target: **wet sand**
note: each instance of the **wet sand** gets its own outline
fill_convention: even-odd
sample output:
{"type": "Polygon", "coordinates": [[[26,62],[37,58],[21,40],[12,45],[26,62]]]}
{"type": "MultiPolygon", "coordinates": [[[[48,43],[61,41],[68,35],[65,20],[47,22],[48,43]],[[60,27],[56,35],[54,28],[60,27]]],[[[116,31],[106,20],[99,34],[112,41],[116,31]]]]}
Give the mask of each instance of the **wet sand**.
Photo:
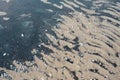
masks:
{"type": "MultiPolygon", "coordinates": [[[[43,44],[44,46],[48,48],[51,52],[50,54],[47,54],[43,52],[40,53],[40,57],[39,57],[35,55],[34,57],[34,61],[31,62],[27,61],[23,64],[16,61],[13,62],[16,67],[17,68],[13,71],[14,70],[8,70],[4,68],[0,68],[0,70],[4,70],[6,73],[0,77],[0,80],[119,80],[120,78],[120,26],[120,20],[116,19],[120,17],[120,14],[116,9],[120,8],[119,3],[120,5],[119,1],[115,6],[109,7],[109,9],[102,11],[109,14],[113,16],[111,17],[105,15],[97,16],[96,15],[101,13],[99,13],[94,11],[83,7],[81,9],[87,13],[87,14],[82,13],[84,12],[79,12],[72,7],[78,7],[77,5],[79,4],[84,6],[85,5],[79,2],[78,4],[77,1],[78,0],[74,0],[77,2],[72,3],[67,0],[64,3],[62,2],[63,5],[69,8],[75,12],[69,12],[69,14],[67,15],[62,15],[60,16],[62,20],[52,29],[56,34],[58,38],[55,38],[55,36],[51,34],[47,33],[46,34],[50,40],[51,44],[47,45],[43,44]],[[113,10],[115,11],[110,11],[113,10]]],[[[37,49],[34,49],[30,51],[32,52],[30,53],[37,54],[37,49]]],[[[47,2],[45,2],[49,4],[51,3],[47,2]]],[[[97,4],[97,0],[96,3],[94,4],[97,4]]],[[[99,0],[98,3],[99,5],[99,0]]]]}

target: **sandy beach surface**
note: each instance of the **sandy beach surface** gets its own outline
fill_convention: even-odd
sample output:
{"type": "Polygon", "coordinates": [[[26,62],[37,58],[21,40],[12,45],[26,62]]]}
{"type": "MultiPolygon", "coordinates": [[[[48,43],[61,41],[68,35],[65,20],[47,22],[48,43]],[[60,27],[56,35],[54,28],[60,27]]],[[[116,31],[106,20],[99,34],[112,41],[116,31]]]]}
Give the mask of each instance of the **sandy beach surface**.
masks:
{"type": "MultiPolygon", "coordinates": [[[[40,54],[38,50],[39,49],[34,48],[30,51],[34,56],[34,60],[32,61],[25,61],[24,63],[20,63],[15,60],[14,59],[13,64],[17,67],[13,70],[10,70],[3,67],[0,68],[0,73],[4,73],[2,74],[1,75],[0,80],[120,80],[120,2],[119,0],[115,2],[111,2],[108,0],[95,0],[93,1],[91,9],[90,9],[86,7],[87,5],[78,0],[64,0],[60,1],[61,5],[55,4],[51,4],[53,3],[48,0],[40,0],[45,4],[52,5],[57,8],[61,9],[64,7],[66,7],[73,11],[68,12],[67,15],[59,15],[60,17],[56,26],[55,25],[52,29],[56,35],[56,36],[46,32],[46,36],[50,39],[50,44],[42,44],[38,46],[44,46],[51,53],[47,54],[43,51],[42,50],[40,54]],[[99,8],[103,6],[107,6],[103,9],[99,10],[99,8]],[[39,53],[39,57],[37,56],[39,53]]],[[[6,13],[4,12],[0,12],[0,16],[6,15],[6,13]]],[[[55,10],[46,9],[51,12],[55,10]]]]}

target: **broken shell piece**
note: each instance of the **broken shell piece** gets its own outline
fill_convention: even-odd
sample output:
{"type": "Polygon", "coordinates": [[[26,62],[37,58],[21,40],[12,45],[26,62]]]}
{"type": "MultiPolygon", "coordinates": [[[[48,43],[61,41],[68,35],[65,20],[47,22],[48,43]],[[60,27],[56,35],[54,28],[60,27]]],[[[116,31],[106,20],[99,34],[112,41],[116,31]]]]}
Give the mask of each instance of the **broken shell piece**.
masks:
{"type": "Polygon", "coordinates": [[[33,54],[37,54],[37,51],[39,50],[34,49],[30,52],[33,54]]]}
{"type": "Polygon", "coordinates": [[[9,1],[11,0],[2,0],[5,1],[7,3],[11,2],[9,1]]]}
{"type": "Polygon", "coordinates": [[[4,16],[8,14],[7,13],[2,11],[0,11],[0,16],[4,16]]]}
{"type": "Polygon", "coordinates": [[[11,18],[8,17],[3,17],[3,20],[7,21],[11,18]]]}
{"type": "Polygon", "coordinates": [[[80,46],[83,46],[85,44],[81,43],[80,42],[80,46]]]}
{"type": "Polygon", "coordinates": [[[95,62],[94,58],[93,60],[92,58],[91,62],[95,62]]]}

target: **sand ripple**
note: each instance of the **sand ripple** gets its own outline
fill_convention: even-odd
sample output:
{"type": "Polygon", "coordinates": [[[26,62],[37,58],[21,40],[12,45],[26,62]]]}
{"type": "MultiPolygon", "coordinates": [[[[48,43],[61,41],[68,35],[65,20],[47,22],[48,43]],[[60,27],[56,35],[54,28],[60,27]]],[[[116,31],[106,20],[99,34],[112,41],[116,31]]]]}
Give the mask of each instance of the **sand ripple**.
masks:
{"type": "MultiPolygon", "coordinates": [[[[45,34],[49,37],[51,44],[47,45],[43,44],[42,46],[49,49],[48,50],[52,53],[50,54],[45,54],[45,52],[40,53],[40,57],[34,56],[34,61],[32,62],[26,62],[23,64],[18,64],[15,60],[14,64],[18,67],[14,71],[8,70],[2,68],[0,69],[6,71],[13,80],[65,80],[118,80],[120,79],[119,74],[120,76],[120,15],[119,11],[120,5],[119,7],[120,2],[116,2],[114,5],[112,2],[102,0],[100,1],[94,0],[92,4],[94,5],[90,9],[86,7],[87,5],[77,0],[72,1],[64,0],[60,2],[63,6],[73,10],[73,12],[69,12],[69,14],[67,15],[62,15],[60,16],[63,21],[59,21],[61,22],[56,25],[57,28],[54,27],[53,30],[56,34],[57,38],[53,35],[48,33],[45,34]],[[102,5],[106,6],[103,10],[102,5]],[[79,7],[80,11],[75,9],[79,7]]],[[[6,79],[9,78],[8,80],[10,80],[10,77],[6,77],[6,79]]],[[[36,51],[34,48],[34,53],[36,53],[36,51]]],[[[48,1],[46,0],[48,4],[49,2],[48,1]]]]}

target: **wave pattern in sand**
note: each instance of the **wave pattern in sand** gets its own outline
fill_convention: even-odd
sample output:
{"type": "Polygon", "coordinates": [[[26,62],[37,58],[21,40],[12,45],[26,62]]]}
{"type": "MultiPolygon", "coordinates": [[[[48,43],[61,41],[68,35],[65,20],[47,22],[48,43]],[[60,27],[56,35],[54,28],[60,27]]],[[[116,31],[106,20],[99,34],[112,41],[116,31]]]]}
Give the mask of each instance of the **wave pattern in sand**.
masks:
{"type": "MultiPolygon", "coordinates": [[[[68,0],[64,0],[60,2],[63,6],[68,8],[72,10],[74,12],[69,12],[69,14],[67,15],[62,15],[60,16],[63,21],[62,21],[53,28],[53,30],[56,34],[57,38],[53,35],[46,33],[50,40],[51,44],[47,45],[44,44],[43,46],[48,48],[51,52],[51,54],[44,54],[44,52],[39,53],[41,54],[40,55],[39,59],[38,56],[34,56],[34,61],[32,62],[25,62],[24,64],[20,64],[14,61],[14,65],[15,64],[17,68],[16,67],[15,71],[7,70],[1,68],[3,73],[7,72],[5,79],[9,78],[8,80],[19,80],[31,80],[29,79],[38,80],[118,80],[120,79],[119,74],[120,76],[120,15],[119,11],[120,5],[119,7],[120,2],[118,1],[114,2],[106,0],[97,1],[97,0],[92,1],[92,7],[87,8],[87,4],[83,3],[80,1],[76,0],[72,1],[68,0]],[[104,9],[101,7],[105,5],[104,9]]],[[[48,2],[44,2],[47,3],[52,4],[52,3],[46,0],[48,2]]],[[[32,53],[36,53],[36,49],[32,51],[34,52],[32,53]]],[[[55,5],[59,8],[59,6],[55,5]]]]}

